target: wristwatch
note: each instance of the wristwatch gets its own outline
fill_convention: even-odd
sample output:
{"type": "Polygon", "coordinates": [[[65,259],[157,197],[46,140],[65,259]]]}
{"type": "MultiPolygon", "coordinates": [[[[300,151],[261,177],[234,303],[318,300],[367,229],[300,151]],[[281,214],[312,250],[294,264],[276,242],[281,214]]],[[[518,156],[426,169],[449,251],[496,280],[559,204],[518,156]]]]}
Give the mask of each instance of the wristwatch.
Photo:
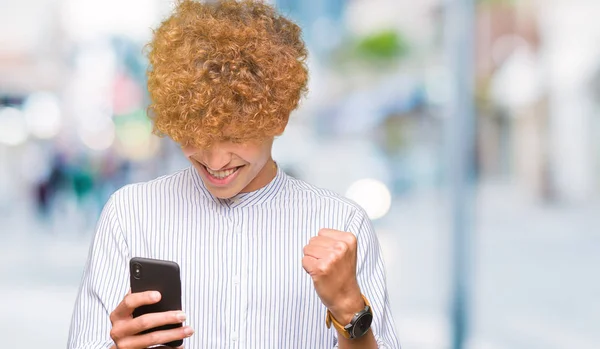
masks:
{"type": "Polygon", "coordinates": [[[347,339],[355,339],[364,336],[369,330],[372,323],[373,317],[371,306],[365,296],[361,295],[365,303],[365,308],[354,315],[350,323],[344,326],[335,319],[329,310],[327,310],[326,324],[329,329],[332,323],[337,331],[347,339]]]}

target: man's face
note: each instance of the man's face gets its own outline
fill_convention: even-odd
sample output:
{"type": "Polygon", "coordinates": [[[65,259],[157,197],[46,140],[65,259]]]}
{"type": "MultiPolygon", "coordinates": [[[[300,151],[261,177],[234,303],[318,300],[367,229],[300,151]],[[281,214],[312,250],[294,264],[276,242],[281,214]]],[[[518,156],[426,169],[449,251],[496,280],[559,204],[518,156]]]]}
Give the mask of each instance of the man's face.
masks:
{"type": "Polygon", "coordinates": [[[271,157],[271,151],[273,143],[272,138],[262,142],[246,143],[241,144],[230,142],[219,142],[206,149],[197,148],[188,145],[183,147],[183,152],[199,173],[206,187],[215,197],[223,199],[230,198],[242,192],[249,192],[257,190],[267,185],[275,175],[276,169],[271,157]]]}

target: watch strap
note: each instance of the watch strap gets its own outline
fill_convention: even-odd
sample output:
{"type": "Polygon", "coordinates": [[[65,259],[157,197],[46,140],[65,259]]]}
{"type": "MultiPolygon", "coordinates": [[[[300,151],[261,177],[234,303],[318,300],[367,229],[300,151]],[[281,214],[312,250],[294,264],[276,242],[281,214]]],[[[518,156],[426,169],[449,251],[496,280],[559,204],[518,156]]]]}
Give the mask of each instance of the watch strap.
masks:
{"type": "MultiPolygon", "coordinates": [[[[334,328],[343,336],[348,339],[350,339],[351,335],[346,329],[346,326],[343,325],[338,322],[329,310],[327,310],[326,321],[327,328],[329,329],[333,323],[334,328]]],[[[365,303],[365,308],[363,309],[371,309],[371,306],[365,296],[361,294],[362,297],[365,303]]]]}

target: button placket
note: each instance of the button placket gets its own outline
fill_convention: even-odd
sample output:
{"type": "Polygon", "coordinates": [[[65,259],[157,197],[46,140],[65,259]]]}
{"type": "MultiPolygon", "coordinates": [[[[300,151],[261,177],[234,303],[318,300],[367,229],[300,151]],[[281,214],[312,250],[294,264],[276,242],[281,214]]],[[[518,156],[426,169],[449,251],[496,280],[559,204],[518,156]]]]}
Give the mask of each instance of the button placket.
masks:
{"type": "MultiPolygon", "coordinates": [[[[243,323],[244,311],[245,306],[243,302],[241,288],[242,279],[241,276],[243,262],[244,244],[242,230],[240,222],[240,218],[237,214],[233,216],[232,240],[234,245],[233,254],[233,262],[231,266],[230,281],[231,289],[230,287],[229,293],[232,301],[231,316],[231,325],[229,338],[232,347],[239,348],[241,344],[240,333],[240,329],[243,323]]],[[[234,213],[236,210],[234,207],[233,209],[234,213]]]]}
{"type": "MultiPolygon", "coordinates": [[[[240,298],[240,320],[239,324],[242,329],[247,328],[248,305],[247,282],[247,278],[249,265],[248,256],[250,233],[248,230],[247,215],[249,214],[245,211],[241,216],[242,218],[238,227],[240,235],[240,265],[239,272],[237,275],[238,287],[240,298]]],[[[243,340],[245,340],[245,334],[238,333],[239,341],[241,348],[245,348],[243,340]]]]}

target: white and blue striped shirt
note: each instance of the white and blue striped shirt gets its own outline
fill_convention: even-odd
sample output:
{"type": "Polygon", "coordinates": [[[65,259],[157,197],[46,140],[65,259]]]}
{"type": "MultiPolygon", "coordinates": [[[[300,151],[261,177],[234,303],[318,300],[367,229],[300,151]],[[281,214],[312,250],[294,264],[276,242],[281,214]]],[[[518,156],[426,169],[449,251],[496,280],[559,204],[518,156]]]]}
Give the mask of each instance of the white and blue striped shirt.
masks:
{"type": "Polygon", "coordinates": [[[380,248],[370,220],[358,205],[331,192],[317,188],[285,174],[281,169],[268,185],[254,192],[241,194],[231,199],[217,199],[208,192],[195,168],[191,167],[149,182],[129,185],[113,194],[104,208],[93,240],[74,311],[67,348],[108,348],[113,344],[109,335],[111,327],[109,316],[129,290],[129,258],[144,257],[175,261],[180,265],[182,286],[182,307],[187,316],[186,324],[195,330],[195,334],[183,341],[186,348],[240,348],[251,349],[280,348],[336,348],[337,332],[325,326],[326,309],[315,292],[311,278],[302,267],[303,248],[322,227],[355,233],[358,241],[358,282],[374,311],[373,332],[380,348],[399,348],[389,305],[383,261],[380,248]]]}

